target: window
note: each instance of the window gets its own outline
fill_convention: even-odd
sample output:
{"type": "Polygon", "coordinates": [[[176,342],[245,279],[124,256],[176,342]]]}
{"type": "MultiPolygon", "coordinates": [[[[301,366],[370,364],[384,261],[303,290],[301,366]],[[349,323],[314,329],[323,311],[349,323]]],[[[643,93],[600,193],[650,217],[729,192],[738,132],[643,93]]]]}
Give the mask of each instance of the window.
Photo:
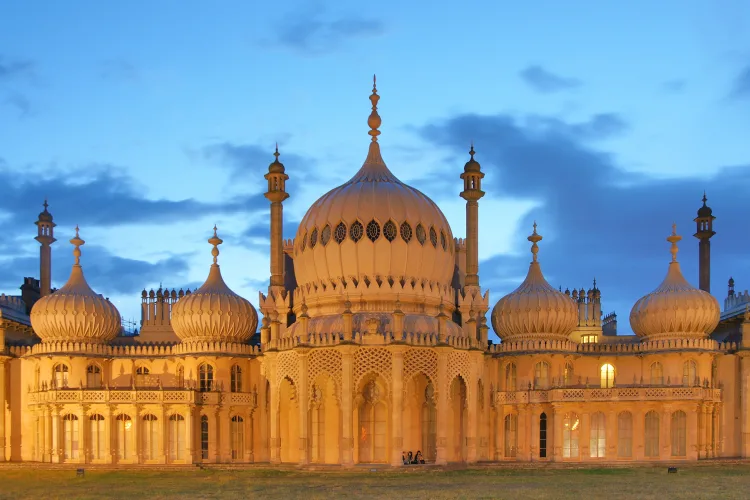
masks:
{"type": "Polygon", "coordinates": [[[585,334],[581,336],[581,344],[585,344],[598,343],[598,335],[594,334],[585,334]]]}
{"type": "Polygon", "coordinates": [[[331,228],[329,224],[326,224],[321,233],[321,245],[326,246],[330,240],[331,234],[331,228]]]}
{"type": "Polygon", "coordinates": [[[92,364],[87,366],[87,388],[92,389],[99,389],[101,386],[101,369],[96,365],[92,364]]]}
{"type": "Polygon", "coordinates": [[[618,414],[618,457],[623,458],[628,458],[632,457],[632,436],[633,426],[632,413],[625,411],[618,414]]]}
{"type": "Polygon", "coordinates": [[[421,224],[421,223],[416,226],[416,236],[419,243],[423,246],[426,240],[426,233],[424,228],[421,224]]]}
{"type": "Polygon", "coordinates": [[[412,237],[412,229],[408,222],[403,222],[400,227],[400,233],[403,240],[407,243],[409,243],[412,237]]]}
{"type": "Polygon", "coordinates": [[[180,460],[184,459],[185,451],[185,441],[186,429],[185,420],[183,416],[179,414],[174,414],[169,417],[169,457],[170,461],[180,460]]]}
{"type": "Polygon", "coordinates": [[[146,460],[156,460],[158,457],[158,438],[159,434],[158,429],[158,420],[156,416],[151,414],[148,414],[143,417],[143,428],[141,429],[142,437],[142,454],[146,460]]]}
{"type": "Polygon", "coordinates": [[[350,238],[356,243],[362,238],[363,234],[363,225],[359,221],[355,221],[350,227],[349,232],[350,238]]]}
{"type": "Polygon", "coordinates": [[[679,410],[672,413],[671,420],[671,455],[674,457],[686,457],[686,415],[684,411],[679,410]]]}
{"type": "Polygon", "coordinates": [[[206,461],[209,457],[208,451],[209,443],[209,429],[208,416],[204,415],[201,418],[201,458],[206,461]]]}
{"type": "Polygon", "coordinates": [[[659,458],[659,425],[660,421],[658,413],[652,409],[645,416],[645,457],[650,458],[659,458]]]}
{"type": "Polygon", "coordinates": [[[593,458],[606,458],[606,419],[604,413],[600,412],[592,413],[590,420],[590,456],[593,458]]]}
{"type": "Polygon", "coordinates": [[[394,222],[389,220],[383,227],[383,236],[391,243],[396,237],[398,232],[396,226],[394,222]]]}
{"type": "Polygon", "coordinates": [[[63,451],[65,460],[75,460],[79,458],[79,436],[78,417],[72,414],[68,414],[63,417],[63,434],[64,444],[63,451]]]}
{"type": "Polygon", "coordinates": [[[307,233],[305,233],[305,234],[302,238],[301,246],[301,250],[304,251],[306,249],[307,243],[307,233]]]}
{"type": "Polygon", "coordinates": [[[663,385],[664,383],[663,372],[663,368],[661,362],[653,362],[650,367],[650,385],[663,385]]]}
{"type": "Polygon", "coordinates": [[[579,452],[580,418],[575,412],[570,412],[565,414],[563,421],[563,458],[578,458],[579,452]]]}
{"type": "Polygon", "coordinates": [[[375,220],[371,220],[367,225],[366,230],[367,235],[370,240],[374,242],[380,237],[380,226],[375,220]]]}
{"type": "Polygon", "coordinates": [[[547,448],[546,446],[547,442],[547,418],[546,413],[541,413],[539,421],[539,458],[546,458],[546,454],[547,448]]]}
{"type": "Polygon", "coordinates": [[[314,228],[310,235],[310,247],[311,249],[315,247],[317,243],[318,237],[318,229],[314,228]]]}
{"type": "Polygon", "coordinates": [[[89,418],[90,450],[92,459],[97,460],[101,460],[105,458],[105,445],[106,439],[105,420],[103,416],[99,414],[94,414],[89,418]]]}
{"type": "Polygon", "coordinates": [[[144,366],[141,366],[136,369],[135,383],[136,387],[142,387],[147,386],[148,377],[150,372],[148,368],[144,366]]]}
{"type": "Polygon", "coordinates": [[[200,392],[207,392],[213,390],[213,366],[206,363],[204,363],[199,366],[199,388],[200,392]]]}
{"type": "Polygon", "coordinates": [[[539,362],[535,365],[534,384],[534,389],[547,389],[549,386],[549,364],[546,362],[539,362]]]}
{"type": "Polygon", "coordinates": [[[564,367],[563,376],[564,382],[564,386],[569,386],[575,384],[574,377],[574,368],[572,362],[566,362],[564,367]]]}
{"type": "Polygon", "coordinates": [[[68,388],[68,366],[63,364],[56,364],[53,370],[54,384],[54,388],[68,388]]]}
{"type": "Polygon", "coordinates": [[[513,363],[508,363],[505,368],[505,391],[515,391],[517,386],[516,385],[516,365],[513,363]]]}
{"type": "Polygon", "coordinates": [[[430,243],[431,241],[433,247],[437,248],[437,235],[436,231],[434,227],[430,227],[430,243]]]}
{"type": "Polygon", "coordinates": [[[234,416],[231,420],[231,427],[230,431],[231,437],[231,454],[232,460],[242,460],[244,455],[244,421],[242,417],[238,416],[234,416]]]}
{"type": "Polygon", "coordinates": [[[614,387],[615,379],[615,372],[614,367],[610,364],[605,364],[601,366],[600,373],[600,378],[601,388],[610,388],[614,387]]]}
{"type": "Polygon", "coordinates": [[[184,368],[183,366],[179,366],[176,371],[177,385],[179,388],[183,388],[185,386],[184,373],[184,368]]]}
{"type": "Polygon", "coordinates": [[[701,385],[697,379],[697,371],[696,362],[692,360],[688,360],[683,363],[683,386],[688,386],[701,385]]]}
{"type": "Polygon", "coordinates": [[[117,450],[117,459],[126,459],[130,457],[131,453],[131,443],[132,421],[129,415],[121,414],[116,417],[115,426],[115,431],[117,450]]]}
{"type": "Polygon", "coordinates": [[[233,365],[231,369],[230,388],[231,392],[242,392],[242,368],[238,365],[233,365]]]}
{"type": "Polygon", "coordinates": [[[340,222],[336,227],[334,234],[334,239],[337,243],[341,244],[345,238],[346,236],[347,231],[346,226],[343,222],[340,222]]]}
{"type": "Polygon", "coordinates": [[[510,414],[505,416],[504,427],[505,442],[504,445],[504,456],[507,458],[511,458],[516,457],[517,443],[517,415],[510,414]]]}
{"type": "Polygon", "coordinates": [[[443,250],[447,250],[447,242],[446,237],[444,231],[441,230],[440,235],[441,247],[442,245],[443,250]]]}

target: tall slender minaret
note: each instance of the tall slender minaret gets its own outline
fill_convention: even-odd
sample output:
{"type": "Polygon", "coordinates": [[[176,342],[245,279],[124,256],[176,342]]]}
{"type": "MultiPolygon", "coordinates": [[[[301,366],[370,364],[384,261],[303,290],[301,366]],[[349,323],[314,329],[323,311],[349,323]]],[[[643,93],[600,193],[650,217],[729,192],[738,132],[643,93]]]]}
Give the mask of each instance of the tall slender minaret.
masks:
{"type": "Polygon", "coordinates": [[[55,242],[54,233],[54,228],[56,225],[53,221],[53,216],[49,213],[47,200],[45,198],[44,205],[44,211],[40,213],[38,219],[35,223],[38,228],[38,235],[35,239],[40,243],[40,296],[43,297],[51,294],[51,244],[55,242]]]}
{"type": "Polygon", "coordinates": [[[269,166],[268,172],[264,177],[268,182],[268,190],[264,195],[271,203],[271,214],[270,237],[271,246],[270,265],[270,282],[269,293],[281,293],[285,290],[284,283],[283,225],[283,211],[282,202],[290,196],[285,190],[285,181],[289,178],[285,171],[285,166],[278,160],[279,154],[277,143],[274,155],[276,159],[269,166]]]}
{"type": "Polygon", "coordinates": [[[712,223],[715,218],[712,214],[712,209],[706,205],[707,198],[704,190],[703,200],[703,206],[698,209],[697,216],[694,220],[697,225],[697,231],[693,236],[699,239],[699,288],[704,291],[710,293],[710,238],[716,234],[712,227],[712,223]]]}
{"type": "Polygon", "coordinates": [[[478,267],[478,200],[483,197],[485,193],[481,189],[481,181],[485,174],[481,172],[480,164],[474,158],[475,153],[472,142],[470,153],[470,160],[465,164],[464,171],[459,178],[464,179],[464,189],[459,195],[466,200],[466,269],[465,286],[479,286],[478,267]]]}

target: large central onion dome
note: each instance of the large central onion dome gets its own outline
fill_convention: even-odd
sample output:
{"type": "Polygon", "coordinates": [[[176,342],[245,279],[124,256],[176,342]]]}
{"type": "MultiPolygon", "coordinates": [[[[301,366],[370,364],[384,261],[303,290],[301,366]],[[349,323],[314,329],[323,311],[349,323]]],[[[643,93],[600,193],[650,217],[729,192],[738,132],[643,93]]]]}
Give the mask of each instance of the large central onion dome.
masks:
{"type": "Polygon", "coordinates": [[[79,237],[79,230],[76,226],[76,236],[69,242],[75,246],[74,253],[75,260],[68,282],[57,291],[38,300],[33,307],[30,316],[33,329],[43,342],[76,342],[92,344],[102,344],[114,339],[121,330],[121,317],[116,307],[110,301],[95,293],[86,282],[80,262],[81,251],[80,247],[86,242],[79,237]]]}
{"type": "Polygon", "coordinates": [[[499,300],[493,309],[491,319],[496,334],[505,342],[523,340],[568,340],[568,335],[578,326],[578,313],[576,305],[569,297],[553,288],[544,277],[537,259],[538,243],[543,237],[536,232],[536,223],[534,223],[534,232],[528,239],[532,244],[531,250],[533,257],[526,279],[517,289],[499,300]]]}
{"type": "MultiPolygon", "coordinates": [[[[352,282],[400,281],[450,286],[454,270],[454,244],[451,229],[445,216],[435,203],[421,192],[397,179],[384,163],[377,140],[381,120],[377,112],[378,92],[373,86],[372,112],[368,120],[372,140],[366,160],[360,170],[347,182],[324,195],[310,207],[298,227],[294,244],[294,271],[298,285],[304,289],[307,285],[328,286],[341,280],[352,282]]],[[[381,293],[378,286],[372,286],[363,294],[365,299],[372,295],[381,293]]]]}
{"type": "Polygon", "coordinates": [[[678,252],[678,243],[682,238],[676,234],[676,225],[673,225],[673,232],[667,239],[671,244],[672,259],[665,279],[654,291],[638,300],[632,309],[630,315],[630,323],[635,334],[647,341],[669,339],[703,339],[716,328],[720,318],[720,308],[717,299],[705,291],[697,289],[690,285],[682,274],[676,257],[678,252]]]}
{"type": "Polygon", "coordinates": [[[171,321],[175,334],[184,342],[220,342],[241,343],[246,341],[255,333],[258,321],[257,312],[250,302],[233,292],[223,280],[217,260],[219,254],[218,245],[224,242],[217,236],[217,230],[214,226],[214,235],[208,241],[212,246],[213,261],[207,280],[199,289],[176,302],[172,308],[171,321]]]}

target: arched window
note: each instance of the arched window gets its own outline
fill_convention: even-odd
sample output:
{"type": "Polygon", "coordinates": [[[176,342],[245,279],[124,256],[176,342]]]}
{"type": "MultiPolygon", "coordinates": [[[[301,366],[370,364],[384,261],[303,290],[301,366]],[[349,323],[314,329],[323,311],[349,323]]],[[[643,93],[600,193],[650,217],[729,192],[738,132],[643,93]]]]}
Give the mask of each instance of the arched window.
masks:
{"type": "Polygon", "coordinates": [[[213,390],[213,366],[206,363],[204,363],[199,366],[199,386],[200,392],[207,392],[213,390]]]}
{"type": "Polygon", "coordinates": [[[231,367],[230,388],[231,392],[242,392],[242,370],[240,366],[235,364],[231,367]]]}
{"type": "Polygon", "coordinates": [[[54,385],[55,388],[68,388],[68,366],[64,364],[56,364],[53,369],[54,385]]]}
{"type": "Polygon", "coordinates": [[[158,420],[156,416],[152,414],[148,414],[143,417],[143,428],[141,429],[142,439],[142,450],[143,455],[146,460],[156,460],[158,457],[158,438],[159,434],[158,427],[158,420]]]}
{"type": "Polygon", "coordinates": [[[68,414],[63,417],[64,460],[76,460],[79,456],[79,425],[78,417],[72,414],[68,414]]]}
{"type": "Polygon", "coordinates": [[[347,230],[346,225],[342,222],[340,222],[336,227],[334,233],[334,239],[337,243],[341,244],[344,240],[346,236],[347,230]]]}
{"type": "Polygon", "coordinates": [[[534,389],[547,389],[549,386],[549,365],[546,361],[542,361],[535,364],[534,383],[534,389]]]}
{"type": "Polygon", "coordinates": [[[209,449],[209,429],[208,416],[204,415],[201,418],[201,458],[206,461],[209,457],[208,451],[209,449]]]}
{"type": "Polygon", "coordinates": [[[364,232],[364,228],[361,222],[357,220],[350,226],[349,231],[349,235],[352,241],[357,242],[362,238],[364,232]]]}
{"type": "Polygon", "coordinates": [[[600,388],[610,388],[614,387],[615,377],[615,371],[613,365],[608,363],[601,366],[600,371],[600,388]]]}
{"type": "Polygon", "coordinates": [[[375,220],[371,220],[366,227],[366,233],[368,238],[374,243],[380,236],[381,232],[380,225],[375,220]]]}
{"type": "Polygon", "coordinates": [[[687,424],[685,412],[679,410],[672,413],[671,420],[671,455],[674,457],[686,457],[686,426],[687,424]]]}
{"type": "Polygon", "coordinates": [[[632,414],[627,411],[623,411],[618,416],[618,457],[623,458],[628,458],[632,457],[632,437],[633,425],[632,414]]]}
{"type": "Polygon", "coordinates": [[[574,367],[571,361],[566,362],[564,367],[563,376],[564,386],[574,385],[575,381],[574,380],[574,367]]]}
{"type": "Polygon", "coordinates": [[[105,458],[105,445],[106,439],[105,420],[103,416],[99,414],[90,415],[89,422],[90,450],[92,459],[97,460],[101,460],[105,458]]]}
{"type": "Polygon", "coordinates": [[[400,227],[400,233],[403,240],[407,243],[409,243],[412,237],[412,229],[409,223],[407,222],[403,222],[400,227]]]}
{"type": "Polygon", "coordinates": [[[179,414],[174,414],[169,417],[169,427],[168,431],[169,439],[169,457],[170,461],[181,460],[185,459],[185,449],[186,423],[184,417],[179,414]]]}
{"type": "Polygon", "coordinates": [[[699,381],[697,381],[697,368],[695,360],[688,360],[683,363],[683,386],[688,386],[700,385],[699,381]]]}
{"type": "Polygon", "coordinates": [[[92,389],[99,389],[101,386],[101,371],[100,367],[94,364],[87,365],[87,388],[92,389]]]}
{"type": "Polygon", "coordinates": [[[516,382],[516,364],[511,362],[506,365],[505,370],[505,391],[515,391],[517,387],[516,382]]]}
{"type": "Polygon", "coordinates": [[[563,421],[563,458],[579,458],[580,418],[575,412],[570,412],[565,414],[563,421]]]}
{"type": "Polygon", "coordinates": [[[541,413],[539,420],[539,458],[546,458],[547,446],[547,418],[546,413],[541,413]]]}
{"type": "Polygon", "coordinates": [[[659,435],[660,431],[659,428],[660,420],[659,415],[656,411],[652,410],[645,415],[645,436],[644,443],[645,457],[650,458],[659,458],[659,435]]]}
{"type": "Polygon", "coordinates": [[[132,444],[131,443],[132,421],[129,415],[121,414],[116,417],[115,424],[115,431],[117,451],[117,459],[129,459],[132,452],[131,449],[132,444]]]}
{"type": "Polygon", "coordinates": [[[593,458],[606,458],[606,419],[604,413],[600,412],[596,412],[590,416],[590,456],[593,458]]]}
{"type": "Polygon", "coordinates": [[[150,372],[148,368],[144,366],[140,366],[136,368],[135,383],[136,387],[146,387],[147,385],[148,379],[150,372]]]}
{"type": "Polygon", "coordinates": [[[232,460],[242,460],[244,456],[244,419],[240,416],[233,416],[231,420],[231,427],[230,431],[231,437],[231,454],[232,460]]]}
{"type": "Polygon", "coordinates": [[[504,435],[505,439],[504,448],[504,456],[507,458],[511,458],[516,457],[517,445],[517,416],[513,414],[509,414],[505,416],[504,425],[504,435]]]}
{"type": "Polygon", "coordinates": [[[663,368],[661,362],[653,362],[650,367],[650,385],[664,385],[663,368]]]}
{"type": "Polygon", "coordinates": [[[383,236],[391,243],[396,237],[398,233],[398,229],[393,221],[389,220],[384,224],[383,229],[383,236]]]}

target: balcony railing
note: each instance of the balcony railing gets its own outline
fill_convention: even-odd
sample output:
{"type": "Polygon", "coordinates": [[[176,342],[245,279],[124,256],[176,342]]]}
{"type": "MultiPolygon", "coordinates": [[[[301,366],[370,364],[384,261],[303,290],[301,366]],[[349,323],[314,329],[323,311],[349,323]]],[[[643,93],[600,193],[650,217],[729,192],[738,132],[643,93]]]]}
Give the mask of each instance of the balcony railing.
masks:
{"type": "Polygon", "coordinates": [[[222,404],[255,406],[257,402],[257,392],[223,392],[217,391],[203,392],[187,389],[147,389],[141,390],[137,389],[54,389],[33,391],[28,394],[28,404],[33,405],[73,403],[81,403],[92,404],[96,403],[109,404],[123,404],[134,403],[141,404],[152,403],[212,405],[222,404]]]}
{"type": "Polygon", "coordinates": [[[571,402],[589,402],[646,401],[680,401],[689,400],[698,401],[721,402],[722,398],[722,390],[714,388],[694,387],[669,387],[665,386],[633,387],[625,386],[605,389],[599,388],[565,388],[540,390],[495,392],[494,404],[560,403],[571,402]]]}

